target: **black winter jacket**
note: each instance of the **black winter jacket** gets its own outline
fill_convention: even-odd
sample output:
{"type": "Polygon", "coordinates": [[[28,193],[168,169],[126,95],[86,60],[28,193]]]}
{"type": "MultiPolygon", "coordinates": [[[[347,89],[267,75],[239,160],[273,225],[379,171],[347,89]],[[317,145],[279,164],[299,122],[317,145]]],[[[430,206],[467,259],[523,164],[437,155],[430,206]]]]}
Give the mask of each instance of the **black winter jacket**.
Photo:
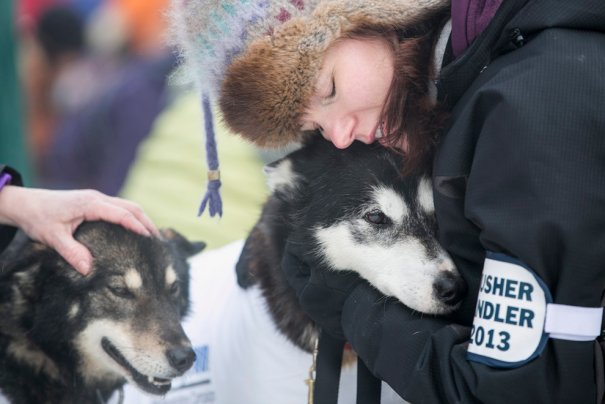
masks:
{"type": "Polygon", "coordinates": [[[438,148],[433,171],[435,202],[441,243],[447,248],[470,287],[467,299],[453,320],[416,315],[394,301],[386,303],[371,287],[358,287],[347,301],[342,313],[345,335],[370,369],[411,403],[594,403],[597,399],[595,376],[595,341],[581,342],[547,338],[536,356],[519,365],[505,367],[468,360],[467,350],[487,250],[502,254],[531,269],[544,284],[554,303],[599,308],[605,287],[605,2],[601,0],[506,0],[490,24],[462,56],[442,69],[438,96],[451,107],[451,123],[438,148]]]}

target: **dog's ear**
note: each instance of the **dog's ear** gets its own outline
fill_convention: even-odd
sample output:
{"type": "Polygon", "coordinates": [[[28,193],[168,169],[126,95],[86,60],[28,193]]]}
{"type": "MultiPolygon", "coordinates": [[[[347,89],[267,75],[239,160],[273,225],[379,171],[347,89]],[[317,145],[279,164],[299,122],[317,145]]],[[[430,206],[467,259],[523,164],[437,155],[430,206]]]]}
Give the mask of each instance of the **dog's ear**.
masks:
{"type": "Polygon", "coordinates": [[[264,167],[264,171],[268,187],[271,193],[285,199],[290,199],[298,194],[304,182],[301,176],[294,170],[292,155],[291,154],[283,158],[269,164],[264,167]]]}
{"type": "MultiPolygon", "coordinates": [[[[16,233],[12,240],[6,248],[0,254],[0,275],[4,274],[9,272],[9,267],[22,256],[28,252],[28,246],[31,244],[37,244],[32,241],[23,231],[19,229],[16,233]]],[[[42,245],[39,246],[43,247],[42,245]]]]}
{"type": "Polygon", "coordinates": [[[202,251],[206,247],[206,243],[199,241],[194,242],[190,241],[185,237],[175,230],[171,228],[165,228],[159,230],[162,237],[176,247],[178,251],[187,257],[192,256],[202,251]]]}
{"type": "Polygon", "coordinates": [[[8,288],[0,292],[9,301],[30,301],[39,294],[37,288],[42,286],[39,282],[35,282],[34,279],[39,271],[43,271],[49,262],[55,262],[59,259],[56,252],[50,248],[40,243],[32,241],[23,232],[18,232],[14,239],[0,257],[0,289],[8,288]],[[19,293],[19,297],[9,298],[8,294],[19,293]]]}

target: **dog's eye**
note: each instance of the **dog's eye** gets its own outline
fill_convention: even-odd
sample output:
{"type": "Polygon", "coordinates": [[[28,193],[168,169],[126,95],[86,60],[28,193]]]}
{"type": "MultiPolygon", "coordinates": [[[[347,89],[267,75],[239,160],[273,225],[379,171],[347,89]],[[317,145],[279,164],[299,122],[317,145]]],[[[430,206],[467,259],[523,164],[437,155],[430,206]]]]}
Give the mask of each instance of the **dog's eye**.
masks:
{"type": "Polygon", "coordinates": [[[134,295],[128,288],[119,286],[108,286],[109,291],[116,296],[122,298],[128,299],[132,299],[135,297],[134,295]]]}
{"type": "Polygon", "coordinates": [[[170,287],[170,294],[174,296],[178,296],[180,293],[180,287],[179,282],[174,282],[170,287]]]}
{"type": "Polygon", "coordinates": [[[368,222],[375,225],[386,225],[390,223],[390,219],[381,211],[379,210],[375,210],[370,212],[369,212],[364,215],[363,218],[368,222]]]}

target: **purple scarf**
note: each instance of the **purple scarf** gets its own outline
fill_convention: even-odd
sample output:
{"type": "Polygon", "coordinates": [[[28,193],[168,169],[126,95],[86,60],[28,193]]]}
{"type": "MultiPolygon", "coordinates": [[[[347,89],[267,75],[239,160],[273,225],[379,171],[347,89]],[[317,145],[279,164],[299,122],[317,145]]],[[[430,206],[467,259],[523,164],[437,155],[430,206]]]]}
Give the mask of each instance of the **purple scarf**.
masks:
{"type": "Polygon", "coordinates": [[[460,56],[464,51],[483,30],[490,22],[503,0],[453,0],[451,5],[452,31],[451,35],[453,52],[455,57],[460,56]]]}

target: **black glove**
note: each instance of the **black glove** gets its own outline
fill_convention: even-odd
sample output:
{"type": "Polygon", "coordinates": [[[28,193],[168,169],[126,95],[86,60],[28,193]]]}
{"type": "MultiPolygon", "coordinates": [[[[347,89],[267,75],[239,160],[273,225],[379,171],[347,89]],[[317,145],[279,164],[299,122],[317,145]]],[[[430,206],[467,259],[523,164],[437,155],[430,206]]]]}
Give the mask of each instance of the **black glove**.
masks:
{"type": "Polygon", "coordinates": [[[324,331],[336,338],[345,339],[341,322],[342,310],[345,302],[353,290],[364,281],[357,273],[350,271],[333,270],[324,265],[308,251],[310,244],[292,239],[287,240],[282,261],[282,267],[289,283],[296,292],[299,301],[303,309],[324,331]]]}

